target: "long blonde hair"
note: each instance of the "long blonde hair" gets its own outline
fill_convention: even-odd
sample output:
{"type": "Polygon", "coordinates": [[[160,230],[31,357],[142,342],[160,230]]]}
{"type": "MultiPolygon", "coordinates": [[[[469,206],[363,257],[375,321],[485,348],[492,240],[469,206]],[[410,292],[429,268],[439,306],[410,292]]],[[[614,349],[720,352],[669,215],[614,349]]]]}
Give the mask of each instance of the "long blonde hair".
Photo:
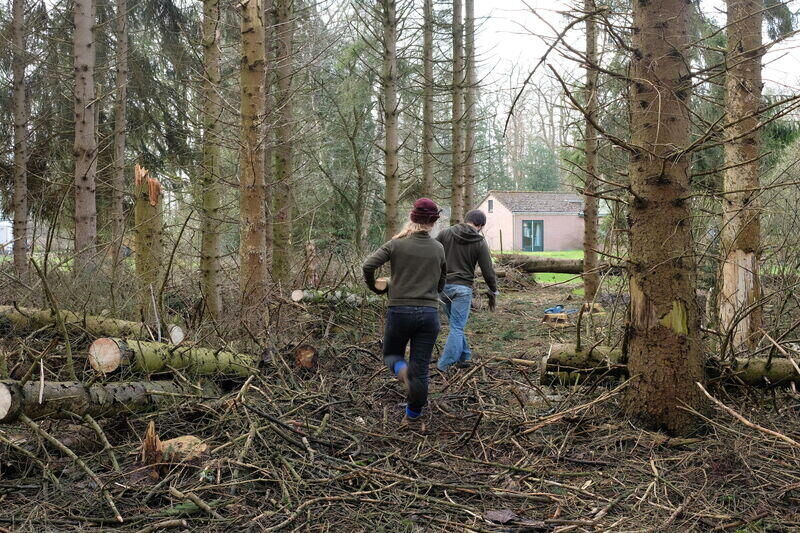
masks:
{"type": "Polygon", "coordinates": [[[404,238],[412,234],[416,233],[425,232],[429,232],[433,229],[434,225],[433,223],[429,224],[423,224],[414,222],[409,220],[406,224],[402,230],[392,237],[392,240],[404,238]]]}

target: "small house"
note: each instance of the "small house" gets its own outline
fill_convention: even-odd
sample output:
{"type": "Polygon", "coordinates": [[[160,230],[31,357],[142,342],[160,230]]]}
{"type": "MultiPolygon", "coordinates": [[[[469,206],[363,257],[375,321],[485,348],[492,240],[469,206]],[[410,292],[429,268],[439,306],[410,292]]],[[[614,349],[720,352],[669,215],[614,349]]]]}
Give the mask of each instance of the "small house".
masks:
{"type": "Polygon", "coordinates": [[[491,250],[517,251],[560,251],[581,249],[583,245],[584,225],[582,196],[573,193],[528,191],[490,191],[477,208],[487,214],[487,223],[483,232],[491,250]]]}

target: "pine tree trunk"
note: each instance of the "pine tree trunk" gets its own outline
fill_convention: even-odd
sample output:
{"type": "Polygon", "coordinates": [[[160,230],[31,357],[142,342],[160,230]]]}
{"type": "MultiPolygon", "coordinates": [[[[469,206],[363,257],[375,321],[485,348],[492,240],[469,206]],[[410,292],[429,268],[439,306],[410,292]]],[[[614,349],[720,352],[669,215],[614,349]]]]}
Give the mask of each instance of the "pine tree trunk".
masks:
{"type": "Polygon", "coordinates": [[[15,270],[20,278],[27,278],[28,266],[28,208],[27,197],[28,193],[27,184],[27,112],[25,78],[26,54],[24,31],[24,9],[23,0],[13,0],[12,7],[12,63],[13,79],[12,100],[14,128],[14,184],[13,207],[14,212],[13,227],[13,257],[15,270]]]}
{"type": "Polygon", "coordinates": [[[264,161],[263,166],[265,190],[264,197],[266,228],[265,226],[265,251],[267,260],[268,270],[272,260],[274,221],[273,207],[274,193],[274,141],[275,137],[272,125],[275,119],[274,107],[275,53],[275,0],[262,0],[264,9],[265,49],[264,108],[263,133],[263,147],[264,161]]]}
{"type": "Polygon", "coordinates": [[[265,51],[262,0],[247,0],[241,3],[242,13],[241,29],[242,43],[241,78],[241,117],[242,125],[240,161],[241,172],[240,181],[240,285],[243,310],[247,321],[254,324],[260,324],[258,309],[265,304],[267,270],[265,249],[266,245],[265,229],[263,153],[259,125],[264,109],[264,96],[262,92],[265,74],[265,51]]]}
{"type": "Polygon", "coordinates": [[[208,348],[185,345],[176,346],[162,343],[118,338],[101,338],[94,341],[90,347],[88,359],[91,366],[97,372],[108,373],[123,369],[134,372],[151,373],[166,371],[170,369],[185,370],[196,375],[215,374],[234,374],[246,376],[256,371],[258,366],[258,358],[252,355],[228,352],[208,348]]]}
{"type": "Polygon", "coordinates": [[[157,327],[161,314],[157,307],[163,261],[162,216],[161,188],[158,180],[149,176],[147,171],[137,165],[135,170],[136,176],[134,201],[135,251],[136,274],[138,285],[138,299],[140,315],[144,323],[151,327],[157,327]]]}
{"type": "Polygon", "coordinates": [[[221,81],[219,37],[220,33],[220,15],[219,0],[204,0],[202,37],[203,51],[203,78],[202,82],[203,114],[202,164],[199,195],[202,203],[201,216],[201,244],[200,257],[201,287],[206,308],[214,320],[222,316],[222,304],[220,290],[220,258],[221,254],[220,237],[221,218],[220,153],[220,141],[222,126],[220,114],[222,110],[219,86],[221,81]]]}
{"type": "Polygon", "coordinates": [[[94,74],[96,49],[94,40],[95,8],[93,0],[73,0],[74,28],[74,118],[75,136],[74,140],[75,234],[75,272],[83,272],[94,259],[96,236],[96,208],[95,189],[97,146],[95,134],[95,93],[94,74]]]}
{"type": "Polygon", "coordinates": [[[424,0],[423,56],[423,136],[422,159],[422,196],[429,198],[433,196],[434,180],[433,165],[434,131],[433,98],[434,83],[433,74],[433,29],[434,25],[433,12],[433,0],[424,0]]]}
{"type": "Polygon", "coordinates": [[[128,53],[127,0],[116,0],[116,18],[115,22],[116,46],[115,52],[116,60],[114,126],[114,155],[112,185],[112,254],[113,264],[115,268],[120,259],[120,253],[124,232],[124,208],[123,199],[125,187],[125,160],[127,117],[127,108],[126,104],[128,77],[128,53]]]}
{"type": "Polygon", "coordinates": [[[450,225],[462,222],[464,214],[464,179],[462,126],[463,120],[463,83],[464,79],[463,48],[463,25],[462,0],[453,0],[452,40],[453,44],[452,99],[451,136],[452,145],[451,206],[450,225]]]}
{"type": "MultiPolygon", "coordinates": [[[[60,310],[61,319],[69,333],[87,333],[91,336],[122,336],[130,338],[149,336],[146,325],[142,323],[100,316],[87,315],[67,310],[60,310]]],[[[8,336],[34,332],[40,329],[50,327],[57,329],[57,316],[49,309],[42,309],[7,306],[0,306],[0,336],[8,336]]]]}
{"type": "Polygon", "coordinates": [[[464,202],[463,209],[464,213],[475,207],[475,130],[477,122],[476,113],[477,79],[475,65],[475,39],[474,0],[465,0],[465,38],[466,86],[464,90],[465,107],[464,112],[464,167],[463,171],[464,181],[464,202]]]}
{"type": "Polygon", "coordinates": [[[293,206],[292,181],[293,177],[293,131],[294,127],[292,84],[293,68],[293,48],[294,26],[293,0],[274,0],[276,9],[276,106],[278,114],[277,140],[275,154],[275,183],[274,192],[273,247],[272,270],[273,278],[285,288],[291,276],[291,249],[293,206]]]}
{"type": "Polygon", "coordinates": [[[690,211],[687,199],[689,195],[688,156],[681,150],[689,144],[688,102],[691,89],[691,80],[685,55],[688,49],[688,22],[691,5],[683,0],[664,0],[660,2],[634,2],[630,95],[632,143],[634,150],[630,156],[631,203],[630,210],[630,314],[628,328],[629,370],[634,379],[626,391],[626,406],[628,413],[646,425],[679,434],[691,431],[697,419],[681,407],[701,408],[700,392],[694,383],[703,381],[703,366],[698,335],[699,315],[695,298],[695,263],[690,211]]]}
{"type": "Polygon", "coordinates": [[[128,413],[184,402],[188,398],[195,397],[199,400],[219,396],[219,391],[213,384],[206,382],[201,388],[189,383],[178,383],[170,381],[152,381],[85,384],[81,382],[46,382],[42,385],[37,381],[29,381],[22,385],[17,381],[0,381],[0,423],[13,423],[23,414],[33,419],[46,418],[64,418],[71,419],[76,415],[82,416],[87,414],[93,417],[119,416],[128,413]]]}
{"type": "Polygon", "coordinates": [[[719,317],[722,331],[729,331],[732,327],[731,346],[733,350],[754,347],[762,321],[761,294],[759,276],[760,248],[760,211],[758,206],[760,134],[757,130],[762,84],[761,77],[763,0],[728,0],[728,45],[726,57],[725,106],[729,127],[726,133],[730,140],[724,144],[725,159],[723,208],[722,243],[721,252],[724,256],[719,296],[719,317]]]}
{"type": "Polygon", "coordinates": [[[381,0],[381,9],[383,36],[383,66],[381,82],[383,94],[382,102],[384,119],[385,144],[384,148],[385,156],[384,163],[385,191],[384,195],[386,224],[385,235],[386,241],[398,232],[399,170],[398,154],[399,146],[398,121],[399,111],[397,93],[397,23],[396,0],[381,0]]]}
{"type": "MultiPolygon", "coordinates": [[[[597,251],[598,245],[598,215],[597,182],[596,178],[597,168],[597,133],[587,118],[585,125],[585,170],[584,203],[584,262],[585,272],[583,276],[584,288],[584,301],[590,302],[594,301],[599,285],[599,274],[596,270],[598,259],[597,251]]],[[[597,63],[597,24],[593,15],[586,19],[586,48],[587,66],[585,91],[586,97],[586,112],[591,118],[596,119],[598,107],[597,96],[597,83],[598,73],[595,67],[597,63]]],[[[596,8],[594,0],[585,0],[584,9],[587,14],[594,12],[596,8]]]]}

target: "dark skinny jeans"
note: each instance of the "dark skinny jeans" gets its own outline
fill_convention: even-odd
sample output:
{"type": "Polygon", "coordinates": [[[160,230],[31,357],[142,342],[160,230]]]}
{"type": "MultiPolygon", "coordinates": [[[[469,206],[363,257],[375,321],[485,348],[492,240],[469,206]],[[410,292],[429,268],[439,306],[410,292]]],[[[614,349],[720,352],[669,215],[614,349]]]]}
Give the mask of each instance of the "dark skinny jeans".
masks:
{"type": "Polygon", "coordinates": [[[393,371],[395,363],[405,359],[405,350],[410,340],[410,357],[408,363],[408,406],[412,411],[421,412],[427,402],[428,392],[428,370],[433,350],[440,328],[438,309],[432,307],[414,306],[393,306],[388,309],[385,329],[383,349],[384,361],[388,368],[393,371]]]}

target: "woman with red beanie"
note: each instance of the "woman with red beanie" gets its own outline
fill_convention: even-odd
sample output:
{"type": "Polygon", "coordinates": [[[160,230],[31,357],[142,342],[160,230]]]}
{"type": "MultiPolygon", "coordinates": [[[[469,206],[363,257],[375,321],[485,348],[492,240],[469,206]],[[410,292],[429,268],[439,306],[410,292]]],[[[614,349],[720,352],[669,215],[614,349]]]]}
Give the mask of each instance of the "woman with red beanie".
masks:
{"type": "Polygon", "coordinates": [[[415,202],[407,224],[401,231],[366,259],[363,265],[364,278],[368,287],[378,294],[385,293],[375,288],[375,270],[389,261],[391,269],[391,282],[387,288],[389,299],[383,346],[384,361],[389,369],[408,388],[408,400],[403,424],[419,419],[428,397],[428,369],[432,353],[440,328],[438,311],[439,299],[438,295],[444,286],[447,274],[444,250],[440,243],[430,237],[430,232],[440,215],[440,208],[429,198],[420,198],[415,202]],[[405,350],[410,341],[410,360],[405,360],[405,350]]]}

